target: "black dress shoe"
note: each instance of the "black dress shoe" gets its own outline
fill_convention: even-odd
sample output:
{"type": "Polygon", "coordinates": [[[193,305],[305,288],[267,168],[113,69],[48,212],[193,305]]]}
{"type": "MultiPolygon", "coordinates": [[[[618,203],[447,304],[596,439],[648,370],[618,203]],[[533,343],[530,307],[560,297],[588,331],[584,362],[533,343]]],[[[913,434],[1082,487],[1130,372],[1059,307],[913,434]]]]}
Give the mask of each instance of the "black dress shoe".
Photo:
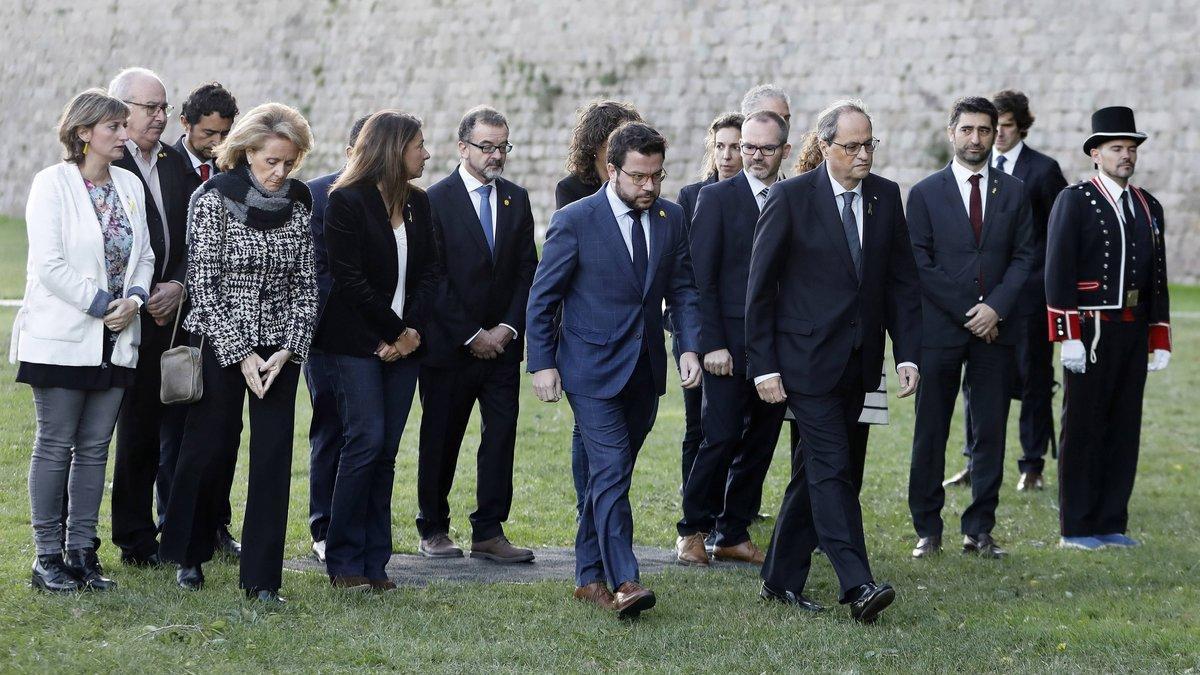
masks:
{"type": "Polygon", "coordinates": [[[82,590],[108,591],[116,589],[118,583],[104,576],[102,567],[94,549],[89,549],[68,550],[65,561],[81,584],[82,590]]]}
{"type": "Polygon", "coordinates": [[[72,592],[80,590],[82,586],[81,582],[64,560],[60,554],[52,554],[36,556],[31,573],[31,586],[39,590],[56,593],[72,592]]]}
{"type": "Polygon", "coordinates": [[[231,534],[227,526],[223,525],[217,530],[215,544],[216,551],[233,559],[240,559],[241,551],[241,545],[231,534]]]}
{"type": "Polygon", "coordinates": [[[266,589],[246,589],[245,593],[247,598],[253,600],[277,606],[286,604],[287,600],[283,597],[279,595],[277,591],[266,589]]]}
{"type": "Polygon", "coordinates": [[[771,601],[778,602],[795,607],[801,610],[812,613],[817,613],[825,611],[825,607],[802,595],[786,590],[777,589],[764,582],[760,591],[760,599],[771,601]]]}
{"type": "Polygon", "coordinates": [[[944,480],[942,484],[943,488],[948,487],[955,487],[959,486],[964,487],[970,487],[971,483],[970,468],[964,468],[964,469],[955,474],[948,479],[944,480]]]}
{"type": "Polygon", "coordinates": [[[1001,559],[1007,556],[1007,552],[999,547],[991,536],[987,533],[978,535],[964,535],[963,548],[963,553],[977,555],[984,558],[995,559],[1001,559]]]}
{"type": "Polygon", "coordinates": [[[120,560],[123,565],[141,567],[158,567],[164,564],[157,552],[143,555],[122,551],[120,560]]]}
{"type": "Polygon", "coordinates": [[[878,585],[872,582],[862,585],[857,589],[858,593],[856,599],[851,602],[851,615],[854,620],[866,624],[873,623],[881,612],[895,600],[895,591],[889,584],[878,585]]]}
{"type": "Polygon", "coordinates": [[[917,543],[911,554],[913,558],[923,558],[928,557],[940,552],[942,547],[942,536],[931,536],[929,537],[920,537],[917,543]]]}
{"type": "Polygon", "coordinates": [[[198,564],[194,566],[179,566],[176,573],[177,584],[185,590],[193,591],[197,591],[202,589],[205,579],[201,566],[198,564]]]}

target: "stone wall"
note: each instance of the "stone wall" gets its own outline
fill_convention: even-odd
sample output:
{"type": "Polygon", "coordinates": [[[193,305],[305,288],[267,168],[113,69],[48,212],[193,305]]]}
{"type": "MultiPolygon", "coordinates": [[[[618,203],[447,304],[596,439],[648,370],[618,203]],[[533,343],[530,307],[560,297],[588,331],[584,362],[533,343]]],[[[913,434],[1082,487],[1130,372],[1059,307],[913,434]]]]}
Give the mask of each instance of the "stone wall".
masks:
{"type": "MultiPolygon", "coordinates": [[[[531,189],[539,226],[548,221],[575,110],[583,101],[602,96],[630,100],[670,139],[666,193],[671,196],[695,175],[705,126],[717,112],[736,107],[742,92],[757,82],[774,81],[791,91],[794,124],[806,128],[823,104],[847,94],[864,97],[874,113],[878,138],[877,171],[907,186],[943,164],[949,154],[942,129],[947,106],[956,96],[1013,87],[1029,93],[1037,119],[1028,142],[1060,160],[1071,181],[1086,175],[1092,167],[1080,150],[1093,108],[1122,103],[1136,108],[1139,126],[1149,134],[1136,179],[1166,205],[1173,277],[1178,280],[1200,277],[1200,197],[1188,190],[1200,177],[1200,57],[1196,0],[1058,2],[889,0],[765,0],[468,2],[464,0],[183,1],[179,0],[4,0],[0,5],[0,38],[7,49],[0,77],[5,104],[0,120],[0,213],[21,214],[32,173],[59,158],[53,126],[64,103],[81,88],[105,84],[120,67],[148,66],[161,74],[176,105],[201,82],[219,79],[238,96],[243,111],[265,100],[280,100],[300,108],[312,123],[319,145],[299,174],[307,178],[337,167],[348,127],[356,116],[383,107],[400,107],[423,116],[432,157],[425,181],[442,177],[455,163],[454,131],[460,114],[473,104],[490,103],[509,115],[515,146],[506,175],[531,189]]],[[[180,129],[173,122],[164,137],[177,138],[180,129]]]]}

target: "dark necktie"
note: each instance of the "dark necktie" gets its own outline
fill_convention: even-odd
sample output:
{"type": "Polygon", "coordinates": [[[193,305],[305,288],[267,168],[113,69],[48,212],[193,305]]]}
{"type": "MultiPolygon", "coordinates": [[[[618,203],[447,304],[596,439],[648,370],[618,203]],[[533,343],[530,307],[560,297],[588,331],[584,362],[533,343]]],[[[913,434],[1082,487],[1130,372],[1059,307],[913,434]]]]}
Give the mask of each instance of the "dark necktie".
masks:
{"type": "Polygon", "coordinates": [[[764,187],[758,194],[759,199],[757,200],[760,212],[763,208],[769,192],[769,187],[764,187]]]}
{"type": "Polygon", "coordinates": [[[981,243],[983,220],[983,215],[982,198],[979,184],[981,179],[981,174],[975,174],[968,179],[971,184],[971,190],[969,202],[969,216],[975,239],[977,246],[981,243]]]}
{"type": "Polygon", "coordinates": [[[644,291],[648,264],[648,254],[646,242],[641,220],[643,210],[633,209],[628,212],[628,216],[632,219],[631,236],[632,260],[638,288],[644,291]]]}
{"type": "Polygon", "coordinates": [[[1121,200],[1123,215],[1127,232],[1132,232],[1136,219],[1134,212],[1131,207],[1129,195],[1129,191],[1125,190],[1121,196],[1121,200]]]}
{"type": "Polygon", "coordinates": [[[494,253],[494,236],[491,207],[489,198],[492,187],[491,185],[483,185],[475,190],[481,197],[479,217],[484,236],[490,251],[494,253]]]}
{"type": "Polygon", "coordinates": [[[857,277],[861,280],[862,274],[861,245],[857,224],[853,208],[855,193],[850,191],[842,193],[844,203],[842,211],[842,223],[857,277]]]}
{"type": "Polygon", "coordinates": [[[1002,172],[1005,171],[1004,167],[1007,159],[1005,155],[1000,155],[996,160],[996,168],[1002,172]]]}
{"type": "Polygon", "coordinates": [[[199,171],[202,181],[207,181],[210,176],[210,167],[207,163],[203,163],[198,167],[199,171]]]}

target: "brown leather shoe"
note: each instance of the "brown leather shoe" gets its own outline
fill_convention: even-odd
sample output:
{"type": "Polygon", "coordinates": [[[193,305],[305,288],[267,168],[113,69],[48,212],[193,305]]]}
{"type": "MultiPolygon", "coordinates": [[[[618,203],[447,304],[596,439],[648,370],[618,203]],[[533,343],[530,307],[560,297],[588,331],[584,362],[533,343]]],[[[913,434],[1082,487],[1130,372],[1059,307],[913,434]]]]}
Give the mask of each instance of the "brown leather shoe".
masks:
{"type": "Polygon", "coordinates": [[[970,472],[968,468],[963,469],[949,478],[943,481],[942,486],[944,487],[969,487],[971,484],[970,472]]]}
{"type": "Polygon", "coordinates": [[[605,583],[601,581],[594,581],[585,586],[576,588],[573,594],[574,598],[581,601],[592,603],[605,610],[615,610],[614,597],[607,587],[605,583]]]}
{"type": "Polygon", "coordinates": [[[680,565],[708,567],[710,563],[705,544],[706,533],[698,532],[685,536],[678,536],[676,545],[677,561],[680,565]]]}
{"type": "Polygon", "coordinates": [[[364,576],[332,576],[330,580],[333,587],[341,590],[354,591],[364,591],[371,588],[371,582],[364,576]]]}
{"type": "Polygon", "coordinates": [[[531,549],[517,547],[511,544],[503,534],[493,538],[479,542],[473,542],[471,546],[470,558],[481,558],[500,563],[520,563],[534,561],[535,555],[531,549]]]}
{"type": "Polygon", "coordinates": [[[431,558],[449,558],[462,557],[463,553],[462,549],[456,546],[447,534],[443,533],[439,533],[420,540],[418,551],[421,556],[431,558]]]}
{"type": "Polygon", "coordinates": [[[715,560],[751,563],[757,565],[763,565],[765,558],[765,554],[749,539],[733,547],[725,547],[719,546],[714,549],[714,556],[715,560]]]}
{"type": "Polygon", "coordinates": [[[633,581],[627,581],[620,585],[614,597],[614,608],[617,612],[619,618],[635,618],[642,612],[650,609],[656,604],[656,597],[652,591],[633,581]]]}
{"type": "Polygon", "coordinates": [[[1017,491],[1040,490],[1044,490],[1044,483],[1042,473],[1033,471],[1022,473],[1016,487],[1017,491]]]}
{"type": "Polygon", "coordinates": [[[381,580],[370,580],[369,583],[371,590],[383,592],[392,591],[397,589],[397,585],[389,579],[383,579],[381,580]]]}

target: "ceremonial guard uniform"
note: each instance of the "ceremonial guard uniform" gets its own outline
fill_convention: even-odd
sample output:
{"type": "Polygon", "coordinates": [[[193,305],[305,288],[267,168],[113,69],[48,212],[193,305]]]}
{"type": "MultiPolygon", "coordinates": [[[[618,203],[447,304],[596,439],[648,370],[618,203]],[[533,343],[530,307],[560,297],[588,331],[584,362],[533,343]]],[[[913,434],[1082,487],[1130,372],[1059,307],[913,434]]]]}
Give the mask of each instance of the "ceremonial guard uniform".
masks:
{"type": "MultiPolygon", "coordinates": [[[[1144,387],[1148,370],[1165,368],[1171,348],[1163,208],[1151,194],[1130,184],[1124,188],[1102,170],[1090,180],[1070,186],[1059,194],[1049,219],[1045,276],[1049,340],[1064,342],[1065,392],[1059,465],[1061,535],[1063,546],[1092,549],[1104,545],[1136,545],[1124,535],[1138,458],[1144,387]],[[1077,352],[1082,343],[1082,363],[1068,364],[1067,351],[1077,352]]],[[[1127,138],[1140,144],[1147,136],[1136,131],[1130,108],[1105,108],[1093,114],[1093,134],[1084,144],[1085,153],[1108,141],[1127,138]]]]}

